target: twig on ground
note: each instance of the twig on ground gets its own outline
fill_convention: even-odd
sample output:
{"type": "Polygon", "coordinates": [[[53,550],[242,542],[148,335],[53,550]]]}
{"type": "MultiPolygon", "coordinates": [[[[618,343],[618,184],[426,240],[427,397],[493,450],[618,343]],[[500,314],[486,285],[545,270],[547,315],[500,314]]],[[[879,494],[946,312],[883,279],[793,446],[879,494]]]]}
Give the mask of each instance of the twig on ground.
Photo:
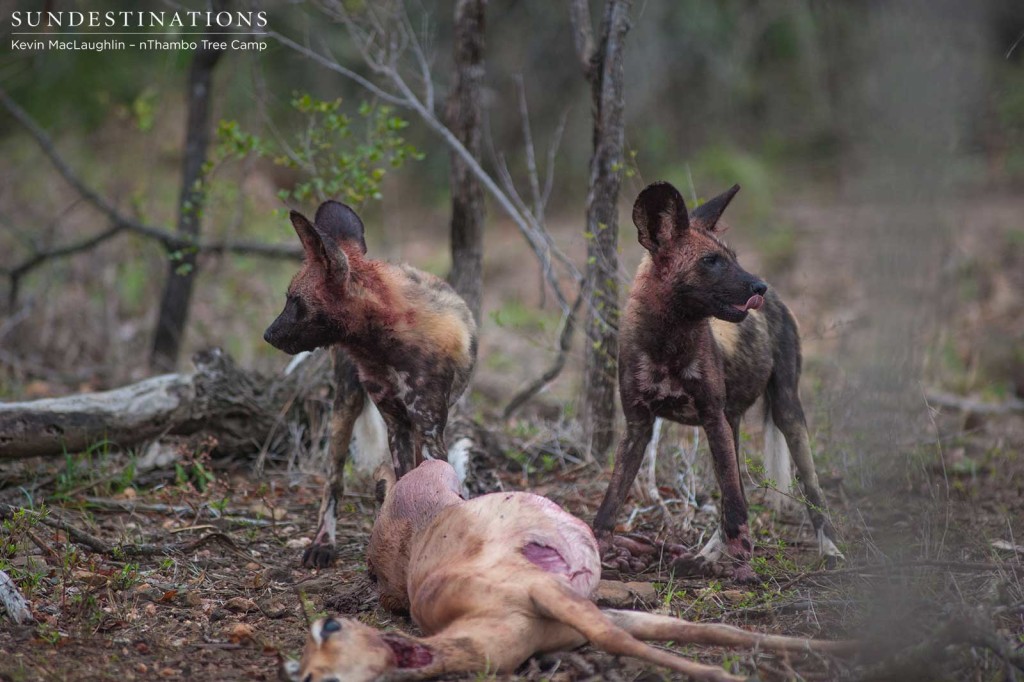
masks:
{"type": "MultiPolygon", "coordinates": [[[[32,516],[40,523],[65,533],[69,540],[86,547],[95,553],[117,559],[128,557],[143,557],[190,552],[211,541],[217,541],[227,546],[230,550],[248,557],[238,548],[230,537],[222,533],[210,533],[188,543],[162,543],[158,544],[138,543],[126,543],[111,545],[87,532],[69,524],[66,520],[43,515],[33,510],[24,509],[23,512],[32,516]]],[[[0,519],[11,517],[20,509],[9,505],[0,505],[0,519]]]]}

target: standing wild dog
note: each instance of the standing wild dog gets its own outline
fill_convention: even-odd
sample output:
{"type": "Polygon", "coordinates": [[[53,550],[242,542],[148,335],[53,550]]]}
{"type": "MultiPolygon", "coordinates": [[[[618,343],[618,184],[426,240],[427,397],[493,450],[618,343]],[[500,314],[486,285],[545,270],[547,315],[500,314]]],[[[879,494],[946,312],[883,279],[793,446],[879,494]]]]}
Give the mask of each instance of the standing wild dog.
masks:
{"type": "Polygon", "coordinates": [[[290,355],[329,345],[334,357],[338,388],[334,405],[330,448],[333,471],[325,487],[316,539],[303,555],[303,565],[327,567],[334,558],[337,504],[342,491],[343,470],[353,430],[370,397],[386,424],[392,463],[398,477],[411,470],[425,457],[448,460],[444,435],[449,409],[466,389],[475,361],[477,345],[475,320],[463,300],[441,279],[406,265],[396,265],[367,258],[363,223],[351,208],[333,200],[321,204],[312,223],[295,210],[289,216],[306,252],[302,267],[291,281],[284,310],[263,334],[267,342],[290,355]]]}
{"type": "Polygon", "coordinates": [[[722,497],[721,526],[697,557],[679,557],[676,565],[703,568],[722,557],[723,550],[733,562],[735,579],[742,582],[757,578],[749,565],[753,547],[748,530],[748,510],[739,467],[740,422],[744,413],[761,397],[765,399],[766,472],[780,490],[790,491],[789,453],[795,461],[820,549],[832,564],[843,556],[835,544],[836,534],[825,514],[825,503],[812,459],[805,419],[798,393],[801,357],[797,325],[789,310],[764,282],[739,267],[735,254],[719,238],[718,219],[740,187],[735,187],[696,208],[689,216],[682,196],[671,184],[660,182],[647,186],[636,199],[632,215],[641,245],[648,251],[637,272],[621,324],[619,364],[620,393],[627,429],[618,449],[610,484],[593,524],[605,550],[613,547],[627,564],[631,542],[617,543],[612,536],[615,520],[641,464],[656,417],[705,428],[722,497]]]}

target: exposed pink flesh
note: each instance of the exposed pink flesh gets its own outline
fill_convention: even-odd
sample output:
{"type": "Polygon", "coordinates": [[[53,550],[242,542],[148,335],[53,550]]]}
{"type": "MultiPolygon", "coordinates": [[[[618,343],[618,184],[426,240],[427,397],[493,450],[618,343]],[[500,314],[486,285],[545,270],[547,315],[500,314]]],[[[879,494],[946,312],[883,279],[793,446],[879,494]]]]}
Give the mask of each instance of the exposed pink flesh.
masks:
{"type": "Polygon", "coordinates": [[[748,299],[745,304],[740,305],[734,304],[733,307],[740,311],[756,310],[762,307],[764,300],[763,296],[755,294],[748,299]]]}

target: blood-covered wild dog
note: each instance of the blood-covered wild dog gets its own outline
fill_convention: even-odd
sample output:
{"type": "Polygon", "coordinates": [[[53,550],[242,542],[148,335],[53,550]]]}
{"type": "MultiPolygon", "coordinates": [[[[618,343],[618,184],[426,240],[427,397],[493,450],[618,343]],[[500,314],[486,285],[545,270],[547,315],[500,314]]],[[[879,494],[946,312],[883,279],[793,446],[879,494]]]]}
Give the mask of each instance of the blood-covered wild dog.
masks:
{"type": "Polygon", "coordinates": [[[618,447],[612,478],[593,525],[608,561],[630,567],[637,544],[613,538],[614,524],[643,459],[656,417],[705,428],[721,493],[721,527],[698,555],[676,556],[676,568],[705,569],[724,555],[731,559],[734,579],[742,582],[756,579],[749,562],[753,548],[748,527],[748,507],[740,475],[739,450],[740,425],[743,414],[762,396],[765,404],[766,474],[781,492],[791,490],[790,455],[795,463],[821,552],[833,563],[842,558],[819,485],[798,390],[802,356],[796,322],[784,303],[764,282],[740,268],[734,252],[720,240],[719,218],[738,190],[737,186],[688,212],[682,196],[671,184],[659,182],[647,186],[636,199],[632,215],[641,245],[648,251],[638,270],[620,325],[619,352],[620,397],[626,420],[626,432],[618,447]]]}
{"type": "Polygon", "coordinates": [[[335,555],[337,509],[343,486],[343,470],[353,432],[358,419],[377,408],[384,420],[392,463],[399,477],[412,469],[425,457],[446,460],[445,430],[449,410],[466,388],[475,362],[477,345],[475,320],[465,303],[445,281],[407,265],[398,265],[367,258],[363,223],[351,208],[334,200],[321,204],[312,223],[296,210],[289,215],[304,248],[305,260],[288,287],[285,308],[264,333],[265,341],[290,355],[329,346],[333,353],[337,384],[330,443],[332,471],[325,487],[317,535],[302,559],[305,566],[329,566],[335,555]]]}
{"type": "Polygon", "coordinates": [[[612,654],[636,657],[685,674],[696,680],[742,680],[721,667],[700,664],[677,654],[645,644],[642,640],[754,648],[772,651],[850,653],[853,643],[759,634],[720,624],[699,624],[651,613],[599,609],[590,599],[600,579],[601,566],[596,539],[587,525],[544,497],[518,492],[491,493],[465,502],[459,495],[459,482],[452,468],[446,462],[428,461],[396,482],[384,473],[383,505],[373,530],[368,558],[386,607],[407,609],[426,637],[412,637],[396,631],[382,632],[350,619],[328,618],[314,622],[300,663],[288,672],[293,679],[308,682],[390,680],[418,680],[456,673],[511,673],[533,654],[575,648],[587,642],[612,654]]]}

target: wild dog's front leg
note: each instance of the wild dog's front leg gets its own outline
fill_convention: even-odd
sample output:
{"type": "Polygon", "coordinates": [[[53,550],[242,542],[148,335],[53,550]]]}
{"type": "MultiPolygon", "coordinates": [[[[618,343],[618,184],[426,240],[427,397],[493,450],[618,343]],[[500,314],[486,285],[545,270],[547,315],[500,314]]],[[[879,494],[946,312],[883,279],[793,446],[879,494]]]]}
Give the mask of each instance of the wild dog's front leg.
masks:
{"type": "MultiPolygon", "coordinates": [[[[724,412],[719,408],[708,408],[699,411],[711,451],[716,477],[722,497],[721,526],[695,560],[699,564],[714,562],[723,549],[733,562],[733,578],[738,582],[752,582],[758,579],[750,565],[753,547],[749,534],[748,511],[739,470],[738,462],[734,447],[734,436],[724,412]],[[724,533],[724,542],[720,537],[724,533]]],[[[677,567],[692,565],[693,557],[679,562],[677,567]]]]}
{"type": "Polygon", "coordinates": [[[305,551],[302,558],[302,565],[308,568],[324,568],[332,563],[336,555],[336,538],[337,510],[343,491],[344,468],[352,438],[353,428],[365,405],[366,394],[359,380],[357,368],[340,348],[332,347],[332,353],[336,386],[331,419],[331,433],[329,446],[330,472],[324,486],[318,520],[318,529],[312,544],[305,551]]]}
{"type": "Polygon", "coordinates": [[[652,436],[654,416],[648,413],[642,413],[627,420],[627,431],[617,450],[613,471],[605,496],[595,518],[593,528],[598,539],[603,562],[618,565],[622,570],[642,570],[660,550],[655,544],[647,541],[614,536],[616,518],[624,503],[642,462],[645,450],[652,436]]]}
{"type": "Polygon", "coordinates": [[[414,448],[414,432],[413,427],[405,412],[403,406],[397,409],[392,405],[385,403],[377,403],[388,429],[389,448],[392,456],[392,463],[396,477],[400,478],[415,467],[414,448]]]}

